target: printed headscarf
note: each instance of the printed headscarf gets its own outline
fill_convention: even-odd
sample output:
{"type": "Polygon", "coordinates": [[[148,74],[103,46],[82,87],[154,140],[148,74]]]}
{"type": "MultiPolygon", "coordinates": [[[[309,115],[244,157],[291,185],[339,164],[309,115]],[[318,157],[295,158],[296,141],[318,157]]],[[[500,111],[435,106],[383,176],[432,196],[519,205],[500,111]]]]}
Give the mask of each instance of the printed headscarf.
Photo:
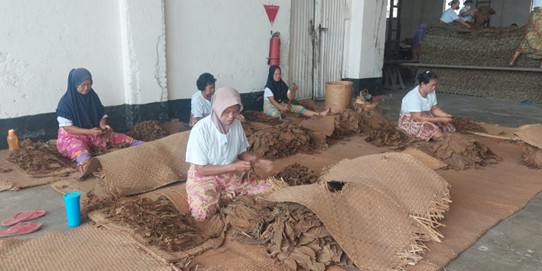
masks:
{"type": "Polygon", "coordinates": [[[269,68],[269,72],[266,85],[265,87],[269,88],[272,92],[275,100],[280,103],[281,102],[287,102],[288,100],[287,93],[288,89],[289,89],[287,85],[282,79],[282,77],[280,81],[275,81],[273,78],[275,72],[278,68],[280,71],[280,67],[276,65],[274,65],[269,68]]]}
{"type": "Polygon", "coordinates": [[[88,79],[92,80],[92,75],[86,68],[79,68],[77,69],[72,69],[69,74],[68,79],[68,84],[66,93],[61,97],[56,110],[57,116],[63,117],[72,121],[73,125],[82,128],[87,128],[99,127],[99,121],[105,114],[105,109],[96,93],[92,88],[85,96],[77,91],[77,87],[84,81],[88,79]]]}
{"type": "Polygon", "coordinates": [[[240,105],[240,111],[244,110],[243,109],[239,92],[232,88],[220,88],[215,91],[213,98],[211,112],[211,119],[219,131],[223,134],[227,133],[230,125],[225,125],[220,121],[220,117],[224,111],[229,107],[235,105],[240,105]]]}

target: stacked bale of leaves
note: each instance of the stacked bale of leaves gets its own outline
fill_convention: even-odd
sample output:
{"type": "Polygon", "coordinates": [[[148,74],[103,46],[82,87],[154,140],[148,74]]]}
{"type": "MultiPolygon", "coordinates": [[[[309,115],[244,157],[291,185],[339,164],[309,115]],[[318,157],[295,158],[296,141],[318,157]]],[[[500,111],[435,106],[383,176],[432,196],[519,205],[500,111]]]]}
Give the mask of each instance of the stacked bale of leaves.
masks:
{"type": "Polygon", "coordinates": [[[143,237],[150,245],[154,245],[171,252],[184,251],[197,246],[203,243],[210,238],[193,226],[195,223],[193,219],[190,215],[181,214],[167,198],[162,196],[155,200],[147,198],[140,198],[133,200],[117,201],[113,207],[107,210],[108,216],[113,220],[134,229],[135,233],[143,237]]]}
{"type": "Polygon", "coordinates": [[[56,145],[43,142],[43,141],[34,142],[27,138],[20,142],[20,148],[10,153],[8,160],[22,168],[27,173],[34,176],[45,175],[57,171],[70,168],[71,164],[70,160],[62,157],[58,151],[56,145]]]}
{"type": "MultiPolygon", "coordinates": [[[[488,66],[501,67],[507,64],[510,60],[514,51],[518,46],[522,39],[524,34],[525,28],[509,27],[487,28],[468,30],[468,31],[451,26],[439,24],[427,26],[421,48],[420,63],[437,64],[459,65],[476,66],[488,66]]],[[[516,64],[519,66],[527,66],[531,67],[536,62],[528,58],[522,59],[516,64]]]]}
{"type": "MultiPolygon", "coordinates": [[[[504,27],[467,30],[460,28],[440,24],[438,25],[429,25],[426,29],[424,40],[421,46],[420,60],[421,64],[431,64],[498,67],[506,67],[524,35],[525,27],[504,27]]],[[[492,97],[510,99],[530,99],[537,102],[542,102],[542,96],[539,89],[542,84],[542,78],[538,72],[525,72],[509,70],[489,70],[485,69],[479,70],[467,69],[427,68],[422,66],[421,69],[426,70],[430,69],[439,75],[439,91],[455,94],[485,97],[492,97]]],[[[523,55],[516,63],[516,67],[536,68],[540,66],[540,60],[532,59],[523,55]]]]}
{"type": "Polygon", "coordinates": [[[308,168],[297,163],[288,166],[282,170],[282,171],[275,175],[275,179],[281,179],[289,185],[292,186],[311,184],[318,181],[318,175],[314,172],[309,170],[308,168]]]}
{"type": "Polygon", "coordinates": [[[130,129],[126,134],[136,139],[148,142],[149,141],[153,141],[164,137],[167,135],[167,131],[163,128],[160,122],[155,120],[149,120],[143,121],[138,123],[130,129]]]}
{"type": "Polygon", "coordinates": [[[262,245],[266,247],[268,255],[274,258],[288,270],[307,270],[324,271],[329,265],[353,266],[352,262],[329,233],[318,217],[309,209],[302,205],[293,203],[274,203],[257,201],[248,195],[239,198],[221,211],[226,214],[226,223],[231,226],[229,234],[236,236],[239,241],[262,245]]]}
{"type": "Polygon", "coordinates": [[[299,152],[307,152],[312,150],[311,139],[307,130],[293,123],[291,124],[283,124],[260,130],[253,133],[248,139],[252,153],[261,157],[264,157],[268,159],[275,159],[289,156],[299,152]]]}

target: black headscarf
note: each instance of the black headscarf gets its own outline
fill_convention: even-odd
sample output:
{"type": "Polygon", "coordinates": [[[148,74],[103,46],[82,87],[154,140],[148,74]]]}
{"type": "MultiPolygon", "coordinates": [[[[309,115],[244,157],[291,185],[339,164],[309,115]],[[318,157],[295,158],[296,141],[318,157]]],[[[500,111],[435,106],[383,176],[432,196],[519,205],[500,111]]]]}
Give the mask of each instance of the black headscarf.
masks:
{"type": "Polygon", "coordinates": [[[92,80],[92,75],[87,69],[81,68],[76,69],[72,69],[69,74],[67,91],[62,97],[59,102],[56,110],[57,116],[63,117],[72,121],[73,125],[82,128],[87,128],[99,127],[99,121],[105,114],[104,106],[102,104],[98,96],[92,88],[86,95],[81,94],[77,91],[77,87],[84,81],[88,79],[92,80]]]}
{"type": "Polygon", "coordinates": [[[272,78],[276,70],[281,68],[279,66],[275,65],[274,65],[269,68],[269,72],[266,85],[265,87],[269,88],[272,92],[275,100],[280,103],[281,102],[287,102],[288,100],[287,93],[288,89],[289,89],[287,85],[282,79],[282,77],[280,81],[276,81],[272,78]]]}

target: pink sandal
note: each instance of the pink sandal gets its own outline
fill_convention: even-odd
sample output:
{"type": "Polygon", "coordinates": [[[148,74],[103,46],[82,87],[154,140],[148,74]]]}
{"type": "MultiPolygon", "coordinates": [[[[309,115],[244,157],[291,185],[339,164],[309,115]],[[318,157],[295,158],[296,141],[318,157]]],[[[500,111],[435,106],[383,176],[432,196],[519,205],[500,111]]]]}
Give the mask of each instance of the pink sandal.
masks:
{"type": "Polygon", "coordinates": [[[26,234],[34,232],[41,228],[42,224],[43,223],[22,222],[19,223],[5,230],[0,230],[0,237],[4,237],[11,236],[26,234]]]}
{"type": "Polygon", "coordinates": [[[27,210],[19,212],[18,212],[13,215],[13,216],[2,221],[1,224],[3,226],[11,226],[16,224],[20,222],[35,219],[43,216],[47,213],[46,212],[45,210],[27,210]]]}

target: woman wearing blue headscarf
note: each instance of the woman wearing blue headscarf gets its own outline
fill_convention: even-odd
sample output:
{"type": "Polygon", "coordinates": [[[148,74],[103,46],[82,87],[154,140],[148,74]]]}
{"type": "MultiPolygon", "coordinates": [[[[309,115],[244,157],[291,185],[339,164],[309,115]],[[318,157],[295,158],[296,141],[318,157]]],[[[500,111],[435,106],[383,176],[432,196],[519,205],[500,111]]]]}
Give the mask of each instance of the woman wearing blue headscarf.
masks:
{"type": "Polygon", "coordinates": [[[72,159],[78,164],[80,171],[84,172],[88,166],[91,156],[92,149],[107,149],[107,143],[114,145],[124,144],[135,145],[143,143],[126,135],[114,132],[110,126],[106,123],[107,117],[104,108],[97,94],[92,88],[92,75],[87,69],[81,68],[73,69],[69,73],[67,90],[60,100],[56,111],[59,124],[57,146],[57,148],[62,156],[72,159]]]}

